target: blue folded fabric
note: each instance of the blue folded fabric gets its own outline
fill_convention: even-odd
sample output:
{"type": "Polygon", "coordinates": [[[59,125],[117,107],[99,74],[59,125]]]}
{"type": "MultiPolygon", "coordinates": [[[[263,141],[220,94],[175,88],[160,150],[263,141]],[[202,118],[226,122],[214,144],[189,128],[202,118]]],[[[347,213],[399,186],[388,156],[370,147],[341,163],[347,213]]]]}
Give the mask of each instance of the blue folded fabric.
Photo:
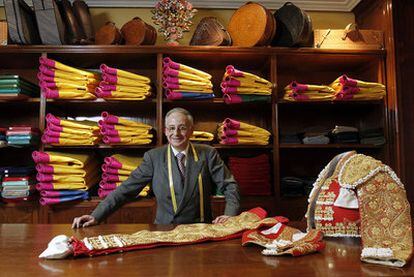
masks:
{"type": "Polygon", "coordinates": [[[9,177],[23,176],[27,176],[31,175],[35,173],[35,168],[31,166],[25,166],[23,167],[0,167],[0,175],[2,176],[9,177]]]}
{"type": "Polygon", "coordinates": [[[84,194],[73,196],[55,197],[41,197],[39,201],[41,205],[51,205],[65,202],[77,200],[85,200],[89,198],[89,194],[87,191],[83,193],[84,194]]]}

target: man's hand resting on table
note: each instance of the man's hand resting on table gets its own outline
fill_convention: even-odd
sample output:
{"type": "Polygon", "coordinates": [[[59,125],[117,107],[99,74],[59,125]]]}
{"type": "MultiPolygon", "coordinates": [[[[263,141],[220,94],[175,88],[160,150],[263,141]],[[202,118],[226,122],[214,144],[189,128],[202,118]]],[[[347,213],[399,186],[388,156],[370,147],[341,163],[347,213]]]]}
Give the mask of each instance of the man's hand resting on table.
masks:
{"type": "Polygon", "coordinates": [[[83,215],[79,217],[75,217],[73,221],[72,228],[77,228],[93,226],[93,225],[97,225],[98,223],[94,217],[90,215],[83,215]]]}
{"type": "Polygon", "coordinates": [[[230,217],[231,216],[222,215],[220,216],[219,216],[212,221],[213,224],[222,223],[226,222],[230,217]]]}

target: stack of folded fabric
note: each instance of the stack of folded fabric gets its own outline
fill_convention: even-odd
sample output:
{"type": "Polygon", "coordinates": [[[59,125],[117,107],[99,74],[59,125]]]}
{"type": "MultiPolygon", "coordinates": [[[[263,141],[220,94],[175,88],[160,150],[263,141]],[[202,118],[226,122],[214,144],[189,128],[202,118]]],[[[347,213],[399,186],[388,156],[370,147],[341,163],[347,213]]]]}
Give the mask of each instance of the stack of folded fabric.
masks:
{"type": "Polygon", "coordinates": [[[85,120],[81,121],[65,119],[62,119],[49,113],[46,116],[46,121],[47,125],[42,136],[42,142],[46,144],[57,145],[95,145],[100,141],[99,127],[97,123],[92,121],[85,120]]]}
{"type": "Polygon", "coordinates": [[[360,132],[360,143],[363,144],[372,144],[377,146],[384,145],[386,142],[384,135],[384,132],[382,128],[372,128],[374,129],[370,129],[362,130],[360,132]]]}
{"type": "Polygon", "coordinates": [[[247,102],[263,102],[270,101],[273,87],[273,84],[267,80],[260,77],[251,73],[246,72],[238,70],[232,65],[228,65],[221,84],[221,89],[223,93],[223,98],[226,104],[233,104],[247,102]]]}
{"type": "Polygon", "coordinates": [[[383,99],[386,93],[385,86],[382,84],[374,82],[368,82],[362,81],[355,79],[350,78],[346,75],[342,75],[335,80],[330,86],[335,90],[335,100],[378,100],[383,99]]]}
{"type": "Polygon", "coordinates": [[[11,201],[24,201],[29,200],[35,191],[34,186],[34,167],[30,166],[25,167],[4,167],[0,168],[0,179],[2,179],[2,187],[1,196],[5,199],[11,201]]]}
{"type": "Polygon", "coordinates": [[[204,72],[182,64],[174,62],[170,58],[166,57],[163,61],[163,85],[167,99],[172,100],[178,100],[182,99],[191,100],[201,100],[214,98],[213,87],[211,80],[212,76],[209,74],[204,72]]]}
{"type": "Polygon", "coordinates": [[[227,118],[219,125],[218,132],[218,137],[220,144],[232,145],[239,144],[262,145],[269,145],[270,132],[262,128],[245,123],[233,119],[227,118]]]}
{"type": "Polygon", "coordinates": [[[7,142],[6,133],[7,129],[5,128],[0,128],[0,148],[7,147],[7,142]]]}
{"type": "Polygon", "coordinates": [[[150,84],[151,80],[147,77],[119,69],[110,67],[104,64],[100,66],[102,80],[99,84],[99,87],[96,88],[95,92],[97,96],[105,99],[116,100],[144,100],[151,96],[151,88],[150,84]]]}
{"type": "Polygon", "coordinates": [[[39,97],[39,87],[18,75],[0,75],[0,99],[16,100],[29,98],[32,97],[39,97]]]}
{"type": "Polygon", "coordinates": [[[40,64],[38,77],[39,81],[39,86],[41,87],[43,95],[47,98],[54,99],[96,99],[94,92],[99,83],[100,79],[99,74],[75,68],[45,57],[39,57],[40,64]]]}
{"type": "MultiPolygon", "coordinates": [[[[100,181],[99,187],[98,194],[100,198],[104,198],[108,195],[119,186],[122,184],[122,181],[111,181],[114,180],[125,180],[131,173],[134,170],[141,164],[142,158],[137,157],[133,157],[119,154],[116,154],[109,157],[105,157],[104,162],[101,168],[103,173],[101,183],[100,181]]],[[[148,195],[150,188],[148,184],[139,194],[138,196],[144,197],[148,195]]]]}
{"type": "Polygon", "coordinates": [[[36,128],[28,126],[10,126],[6,132],[7,142],[8,145],[13,146],[21,146],[34,145],[38,143],[39,141],[39,136],[40,132],[38,128],[36,128]]]}
{"type": "Polygon", "coordinates": [[[102,120],[99,121],[100,131],[102,135],[102,139],[105,144],[139,145],[148,144],[152,142],[153,135],[151,132],[152,126],[142,123],[112,115],[107,112],[101,112],[102,120]]]}
{"type": "Polygon", "coordinates": [[[209,132],[203,131],[193,131],[193,133],[191,137],[190,136],[190,141],[197,142],[208,142],[206,143],[213,141],[215,135],[209,132]]]}
{"type": "Polygon", "coordinates": [[[300,138],[298,133],[294,132],[290,133],[281,133],[280,136],[280,143],[293,144],[301,144],[302,142],[300,138]]]}
{"type": "Polygon", "coordinates": [[[59,153],[61,152],[45,152],[33,151],[32,156],[36,164],[37,173],[36,178],[38,182],[36,189],[40,191],[41,198],[39,202],[43,205],[49,205],[69,201],[80,199],[87,199],[89,196],[88,190],[99,181],[99,166],[93,155],[89,154],[59,153]]]}
{"type": "Polygon", "coordinates": [[[305,144],[329,144],[330,140],[329,136],[330,130],[324,127],[318,126],[313,126],[306,128],[303,134],[303,137],[302,142],[305,144]]]}
{"type": "Polygon", "coordinates": [[[294,80],[284,88],[284,95],[283,99],[287,101],[327,101],[334,100],[335,96],[334,97],[335,90],[329,86],[323,85],[302,84],[295,81],[294,80]]]}
{"type": "Polygon", "coordinates": [[[357,128],[349,126],[335,126],[335,128],[331,131],[331,135],[334,143],[358,143],[359,141],[359,132],[357,128]]]}
{"type": "Polygon", "coordinates": [[[270,179],[271,173],[269,158],[268,154],[262,154],[255,157],[247,158],[233,157],[229,157],[229,168],[233,175],[239,185],[240,191],[242,195],[270,195],[271,193],[270,179]]]}

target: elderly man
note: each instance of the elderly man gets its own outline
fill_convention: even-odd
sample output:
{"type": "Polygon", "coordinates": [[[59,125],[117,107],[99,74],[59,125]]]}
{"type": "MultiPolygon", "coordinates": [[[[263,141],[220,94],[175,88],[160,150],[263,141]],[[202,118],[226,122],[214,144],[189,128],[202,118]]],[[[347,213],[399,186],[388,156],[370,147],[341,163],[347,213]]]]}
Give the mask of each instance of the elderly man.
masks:
{"type": "Polygon", "coordinates": [[[224,215],[218,216],[212,223],[221,223],[238,213],[240,196],[238,190],[238,186],[229,170],[219,156],[218,152],[212,146],[192,144],[189,140],[193,132],[194,121],[192,116],[187,110],[180,108],[174,108],[165,115],[165,127],[164,131],[169,144],[146,152],[142,164],[134,170],[126,181],[102,201],[91,214],[77,217],[73,221],[72,228],[92,226],[99,223],[129,199],[134,199],[148,183],[152,183],[152,189],[156,197],[157,205],[155,224],[180,224],[212,221],[211,204],[210,198],[214,184],[225,194],[226,203],[224,215]]]}

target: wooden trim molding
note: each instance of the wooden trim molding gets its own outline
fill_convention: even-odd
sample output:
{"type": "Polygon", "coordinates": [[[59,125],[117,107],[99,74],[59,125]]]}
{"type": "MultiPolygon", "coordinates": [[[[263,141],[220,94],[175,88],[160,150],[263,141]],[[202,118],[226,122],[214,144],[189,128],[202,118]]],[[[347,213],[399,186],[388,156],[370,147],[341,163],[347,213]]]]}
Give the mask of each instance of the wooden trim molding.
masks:
{"type": "MultiPolygon", "coordinates": [[[[290,1],[304,10],[311,11],[332,11],[349,12],[361,1],[359,0],[298,0],[296,1],[290,1]]],[[[89,7],[120,7],[143,8],[152,8],[157,1],[151,0],[143,0],[139,1],[129,0],[85,0],[89,7]]],[[[225,1],[217,0],[189,0],[195,8],[214,9],[236,9],[246,3],[246,0],[229,0],[225,1]]],[[[287,1],[283,0],[264,0],[259,2],[269,9],[278,9],[287,1]]],[[[32,1],[26,1],[30,6],[32,1]]],[[[0,0],[1,6],[3,6],[3,1],[0,0]]]]}

